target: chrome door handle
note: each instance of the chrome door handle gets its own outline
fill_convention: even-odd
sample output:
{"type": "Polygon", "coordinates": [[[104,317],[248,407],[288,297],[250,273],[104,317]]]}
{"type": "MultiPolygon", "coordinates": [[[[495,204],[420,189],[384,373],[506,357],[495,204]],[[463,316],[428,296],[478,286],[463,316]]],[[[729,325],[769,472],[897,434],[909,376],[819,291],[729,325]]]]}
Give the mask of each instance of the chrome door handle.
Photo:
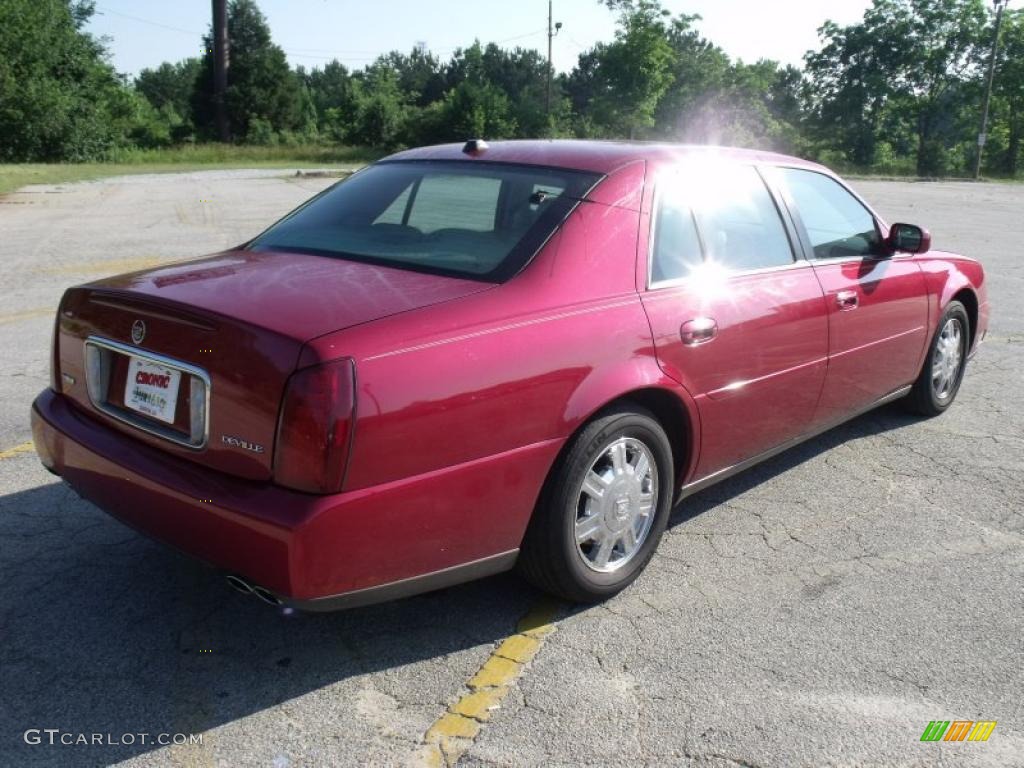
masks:
{"type": "Polygon", "coordinates": [[[840,311],[849,311],[857,308],[859,304],[858,292],[851,290],[844,290],[836,293],[835,296],[837,305],[840,311]]]}
{"type": "Polygon", "coordinates": [[[699,317],[683,323],[680,329],[680,335],[684,344],[689,345],[697,345],[710,341],[717,335],[718,329],[717,323],[714,319],[706,317],[699,317]]]}

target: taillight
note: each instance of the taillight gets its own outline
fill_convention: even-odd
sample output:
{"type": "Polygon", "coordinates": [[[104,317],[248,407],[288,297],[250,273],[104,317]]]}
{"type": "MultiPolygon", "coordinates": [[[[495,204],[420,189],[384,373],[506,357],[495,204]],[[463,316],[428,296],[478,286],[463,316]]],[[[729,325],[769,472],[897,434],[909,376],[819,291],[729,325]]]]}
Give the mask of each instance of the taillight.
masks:
{"type": "Polygon", "coordinates": [[[344,359],[303,369],[293,374],[287,383],[279,421],[274,458],[274,478],[277,483],[297,490],[314,493],[332,493],[340,491],[346,469],[354,406],[354,365],[352,360],[344,359]]]}

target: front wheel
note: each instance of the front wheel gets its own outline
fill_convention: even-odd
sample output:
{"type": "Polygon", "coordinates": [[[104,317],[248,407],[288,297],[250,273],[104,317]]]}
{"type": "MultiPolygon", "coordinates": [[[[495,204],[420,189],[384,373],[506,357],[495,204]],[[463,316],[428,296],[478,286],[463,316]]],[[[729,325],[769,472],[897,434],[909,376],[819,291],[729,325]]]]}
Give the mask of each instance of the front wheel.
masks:
{"type": "Polygon", "coordinates": [[[969,319],[963,304],[953,300],[947,307],[939,322],[921,372],[905,402],[909,409],[924,416],[934,416],[943,413],[953,402],[960,387],[965,369],[969,340],[969,319]]]}
{"type": "Polygon", "coordinates": [[[638,406],[625,406],[606,412],[589,423],[573,438],[565,455],[552,471],[524,540],[519,562],[521,572],[539,588],[575,602],[591,602],[611,596],[629,585],[649,562],[664,531],[671,508],[674,483],[671,445],[662,427],[650,413],[638,406]]]}

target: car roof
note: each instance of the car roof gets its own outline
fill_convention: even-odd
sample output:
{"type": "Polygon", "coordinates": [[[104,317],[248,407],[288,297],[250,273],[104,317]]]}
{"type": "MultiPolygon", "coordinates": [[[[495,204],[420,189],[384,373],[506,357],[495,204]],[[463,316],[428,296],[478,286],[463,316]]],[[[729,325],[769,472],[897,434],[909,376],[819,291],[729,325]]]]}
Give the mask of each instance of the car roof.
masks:
{"type": "Polygon", "coordinates": [[[386,161],[403,160],[477,160],[491,162],[514,163],[573,169],[607,174],[627,164],[638,161],[674,162],[688,158],[714,159],[805,167],[824,170],[823,166],[791,156],[759,150],[701,145],[615,141],[553,139],[549,140],[514,140],[489,142],[485,150],[472,154],[464,152],[465,143],[444,144],[402,151],[385,158],[386,161]]]}

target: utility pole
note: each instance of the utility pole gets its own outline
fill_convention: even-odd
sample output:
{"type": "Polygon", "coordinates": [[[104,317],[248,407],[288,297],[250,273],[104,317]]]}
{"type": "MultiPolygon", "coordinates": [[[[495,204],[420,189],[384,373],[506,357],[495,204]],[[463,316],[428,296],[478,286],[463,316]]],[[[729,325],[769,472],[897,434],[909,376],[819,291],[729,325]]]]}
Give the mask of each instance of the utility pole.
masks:
{"type": "Polygon", "coordinates": [[[553,39],[558,33],[563,26],[561,22],[553,24],[553,0],[549,0],[548,5],[549,5],[547,33],[548,41],[547,70],[546,99],[546,114],[550,119],[551,109],[552,86],[553,74],[552,51],[552,43],[553,39]]]}
{"type": "Polygon", "coordinates": [[[216,129],[220,141],[225,142],[230,141],[230,128],[226,109],[225,96],[227,88],[229,60],[227,24],[227,0],[213,0],[213,74],[215,118],[216,129]]]}
{"type": "Polygon", "coordinates": [[[1003,11],[1008,0],[993,0],[996,10],[995,28],[987,75],[987,80],[979,132],[977,142],[977,152],[974,176],[976,180],[980,179],[984,148],[987,138],[987,129],[989,112],[994,76],[1003,11]]]}

